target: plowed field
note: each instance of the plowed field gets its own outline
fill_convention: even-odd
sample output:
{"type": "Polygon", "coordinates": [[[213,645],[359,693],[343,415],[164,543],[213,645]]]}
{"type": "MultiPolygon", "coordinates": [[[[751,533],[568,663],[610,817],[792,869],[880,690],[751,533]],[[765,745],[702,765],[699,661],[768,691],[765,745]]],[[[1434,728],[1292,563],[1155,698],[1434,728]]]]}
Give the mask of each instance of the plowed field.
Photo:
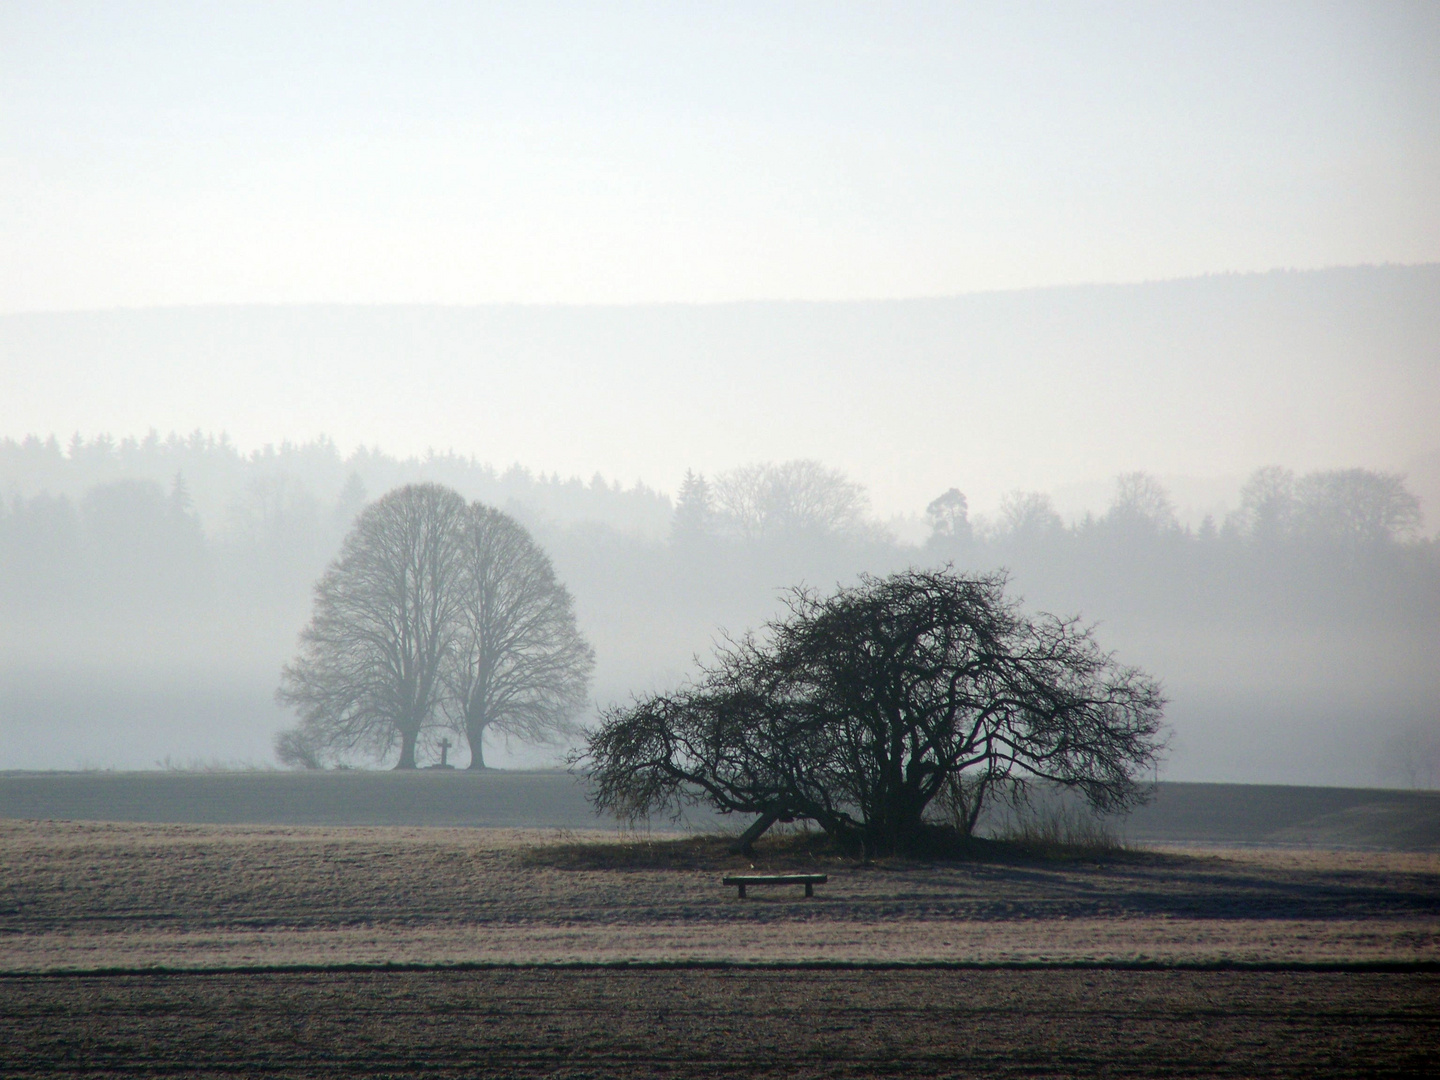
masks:
{"type": "Polygon", "coordinates": [[[1433,1075],[1439,1065],[1440,979],[1433,975],[1090,971],[519,970],[91,977],[0,979],[0,1076],[73,1075],[427,1076],[852,1077],[879,1076],[1317,1076],[1433,1075]]]}

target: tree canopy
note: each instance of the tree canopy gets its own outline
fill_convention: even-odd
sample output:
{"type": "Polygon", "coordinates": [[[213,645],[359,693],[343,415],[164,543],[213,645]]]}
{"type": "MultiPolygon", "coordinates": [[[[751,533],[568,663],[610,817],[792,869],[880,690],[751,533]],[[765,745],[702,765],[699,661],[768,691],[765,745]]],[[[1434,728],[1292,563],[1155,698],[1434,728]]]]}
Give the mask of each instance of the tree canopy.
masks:
{"type": "Polygon", "coordinates": [[[298,709],[308,742],[342,752],[357,749],[382,756],[399,746],[399,768],[414,768],[417,741],[432,721],[443,690],[441,664],[454,645],[459,598],[455,583],[461,567],[461,536],[467,507],[461,496],[436,484],[402,486],[364,509],[344,541],[341,553],[316,586],[313,618],[301,635],[299,656],[283,669],[279,700],[298,709]]]}
{"type": "Polygon", "coordinates": [[[1117,663],[1078,621],[1025,615],[1006,595],[1003,575],[965,576],[948,569],[868,577],[827,597],[802,589],[790,593],[785,615],[724,648],[689,686],[608,710],[586,751],[596,808],[638,817],[703,802],[722,812],[758,815],[741,840],[746,847],[775,822],[808,818],[845,845],[879,855],[921,843],[928,809],[944,792],[964,803],[964,829],[973,828],[987,796],[1000,791],[1013,797],[1038,779],[1078,790],[1098,810],[1123,810],[1144,799],[1143,777],[1162,750],[1163,693],[1148,675],[1117,663]]]}
{"type": "Polygon", "coordinates": [[[301,635],[299,655],[283,671],[278,700],[298,708],[301,725],[277,738],[276,753],[286,763],[308,767],[354,752],[382,757],[399,748],[397,768],[415,768],[417,746],[427,733],[449,726],[469,741],[472,767],[483,768],[483,734],[489,727],[534,742],[570,732],[588,685],[594,655],[576,627],[570,594],[556,579],[548,557],[521,525],[501,512],[478,503],[469,505],[456,493],[438,484],[419,484],[396,488],[360,512],[339,554],[316,587],[312,619],[301,635]]]}
{"type": "Polygon", "coordinates": [[[712,490],[721,522],[735,535],[744,539],[817,537],[829,535],[858,536],[866,534],[867,499],[863,488],[837,471],[812,460],[802,459],[742,466],[718,476],[712,490]]]}
{"type": "Polygon", "coordinates": [[[472,769],[484,768],[483,736],[490,729],[531,742],[543,742],[578,732],[572,719],[583,706],[594,662],[594,652],[577,629],[571,594],[556,579],[549,557],[518,522],[496,509],[478,503],[469,508],[463,531],[456,639],[444,665],[453,724],[469,743],[472,769]]]}

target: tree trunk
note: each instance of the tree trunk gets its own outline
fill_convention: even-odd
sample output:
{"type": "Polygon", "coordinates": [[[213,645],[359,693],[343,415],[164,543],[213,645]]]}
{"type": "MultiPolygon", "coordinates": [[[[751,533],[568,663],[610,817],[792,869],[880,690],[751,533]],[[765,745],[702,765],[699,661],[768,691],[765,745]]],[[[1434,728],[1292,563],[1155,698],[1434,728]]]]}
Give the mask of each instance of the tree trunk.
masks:
{"type": "Polygon", "coordinates": [[[918,828],[910,830],[892,818],[866,824],[861,831],[862,841],[866,856],[871,858],[889,856],[905,851],[918,832],[918,828]]]}
{"type": "Polygon", "coordinates": [[[753,854],[753,845],[779,818],[778,813],[766,812],[759,817],[737,840],[733,850],[737,853],[748,855],[753,854]]]}
{"type": "Polygon", "coordinates": [[[402,731],[402,742],[400,758],[395,767],[396,770],[412,770],[416,768],[415,750],[418,737],[418,730],[413,731],[402,731]]]}
{"type": "Polygon", "coordinates": [[[984,804],[985,790],[983,786],[977,786],[975,793],[973,805],[966,819],[964,835],[968,838],[973,836],[984,804]]]}
{"type": "Polygon", "coordinates": [[[471,758],[467,769],[479,771],[486,769],[483,752],[483,733],[485,725],[475,726],[467,725],[466,734],[471,753],[471,758]]]}

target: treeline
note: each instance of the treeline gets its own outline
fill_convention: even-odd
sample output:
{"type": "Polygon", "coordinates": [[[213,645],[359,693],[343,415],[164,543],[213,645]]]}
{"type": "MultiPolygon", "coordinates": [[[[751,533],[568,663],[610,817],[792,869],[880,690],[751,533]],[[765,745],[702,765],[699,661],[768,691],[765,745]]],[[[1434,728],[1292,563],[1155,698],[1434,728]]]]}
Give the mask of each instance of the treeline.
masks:
{"type": "Polygon", "coordinates": [[[597,475],[588,481],[533,474],[517,465],[504,471],[449,453],[402,460],[365,447],[343,457],[330,439],[270,446],[244,455],[223,435],[160,436],[153,432],[144,439],[74,438],[64,448],[56,437],[0,440],[0,604],[38,616],[61,616],[71,609],[111,608],[113,601],[137,609],[254,605],[305,594],[334,553],[356,513],[369,500],[408,481],[437,480],[485,503],[518,511],[525,520],[557,527],[582,520],[629,534],[663,537],[670,526],[671,500],[639,483],[628,489],[597,475]]]}
{"type": "Polygon", "coordinates": [[[153,431],[143,438],[114,439],[106,434],[87,440],[77,434],[64,444],[55,436],[0,439],[0,494],[8,501],[43,493],[79,501],[91,488],[117,480],[150,480],[167,490],[179,476],[208,535],[215,537],[252,528],[256,519],[283,513],[298,517],[340,504],[349,506],[356,488],[375,496],[408,482],[438,481],[494,506],[522,504],[533,514],[563,522],[582,520],[605,523],[621,531],[661,537],[669,526],[670,498],[638,482],[629,488],[596,475],[588,480],[533,473],[517,464],[503,470],[451,452],[402,459],[362,446],[346,456],[326,437],[303,443],[284,442],[244,454],[224,435],[201,433],[160,435],[153,431]]]}
{"type": "Polygon", "coordinates": [[[1440,549],[1422,534],[1420,504],[1397,474],[1355,468],[1298,475],[1277,466],[1257,470],[1240,490],[1240,505],[1218,522],[1208,515],[1197,527],[1181,526],[1168,493],[1155,477],[1139,472],[1119,475],[1110,507],[1066,524],[1043,493],[1012,493],[993,518],[970,522],[963,494],[952,489],[926,508],[932,532],[925,550],[930,557],[1015,568],[1029,595],[1068,610],[1143,614],[1174,620],[1293,622],[1318,616],[1399,622],[1440,613],[1440,549]]]}
{"type": "Polygon", "coordinates": [[[992,517],[974,517],[958,488],[939,495],[924,511],[930,538],[919,547],[900,543],[871,517],[865,491],[841,473],[809,460],[741,467],[710,479],[688,472],[675,500],[644,486],[534,475],[517,466],[504,472],[451,454],[401,460],[365,448],[345,457],[326,439],[241,454],[225,437],[152,435],[142,440],[0,440],[0,599],[11,612],[60,614],[69,609],[247,606],[306,596],[362,505],[404,482],[435,481],[516,516],[584,577],[601,578],[632,558],[658,571],[657,555],[674,562],[672,590],[696,575],[713,583],[749,579],[770,589],[799,579],[828,583],[862,570],[880,571],[911,563],[1011,569],[1032,599],[1065,609],[1276,617],[1325,611],[1395,618],[1432,610],[1438,593],[1436,543],[1422,535],[1419,503],[1398,475],[1357,468],[1297,475],[1276,466],[1258,470],[1241,490],[1239,507],[1222,519],[1182,527],[1165,487],[1144,472],[1120,476],[1111,506],[1067,524],[1044,493],[1012,492],[992,517]]]}
{"type": "Polygon", "coordinates": [[[1067,524],[1044,492],[1014,492],[1004,498],[995,516],[971,518],[965,493],[950,488],[924,510],[930,537],[918,547],[905,548],[864,515],[864,492],[839,474],[806,461],[738,469],[711,482],[691,473],[677,496],[670,547],[701,561],[738,548],[749,552],[846,547],[876,564],[953,564],[974,569],[1009,568],[1028,597],[1057,609],[1107,615],[1147,613],[1167,620],[1290,620],[1322,614],[1393,621],[1440,613],[1440,547],[1422,535],[1420,504],[1397,474],[1356,468],[1297,475],[1278,466],[1259,469],[1242,488],[1239,506],[1219,522],[1208,516],[1196,527],[1182,526],[1168,492],[1156,478],[1140,471],[1117,476],[1113,500],[1106,509],[1067,524]]]}

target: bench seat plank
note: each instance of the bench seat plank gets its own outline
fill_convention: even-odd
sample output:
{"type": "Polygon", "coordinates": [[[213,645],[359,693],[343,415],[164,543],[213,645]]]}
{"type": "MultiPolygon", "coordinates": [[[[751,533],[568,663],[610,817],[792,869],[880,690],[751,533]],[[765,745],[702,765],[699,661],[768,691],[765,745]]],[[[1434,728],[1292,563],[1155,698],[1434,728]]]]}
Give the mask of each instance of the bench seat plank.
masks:
{"type": "Polygon", "coordinates": [[[814,885],[828,883],[828,874],[751,874],[749,875],[725,875],[721,883],[726,886],[739,886],[739,898],[745,898],[747,885],[770,885],[801,884],[805,886],[805,895],[812,898],[814,885]]]}

